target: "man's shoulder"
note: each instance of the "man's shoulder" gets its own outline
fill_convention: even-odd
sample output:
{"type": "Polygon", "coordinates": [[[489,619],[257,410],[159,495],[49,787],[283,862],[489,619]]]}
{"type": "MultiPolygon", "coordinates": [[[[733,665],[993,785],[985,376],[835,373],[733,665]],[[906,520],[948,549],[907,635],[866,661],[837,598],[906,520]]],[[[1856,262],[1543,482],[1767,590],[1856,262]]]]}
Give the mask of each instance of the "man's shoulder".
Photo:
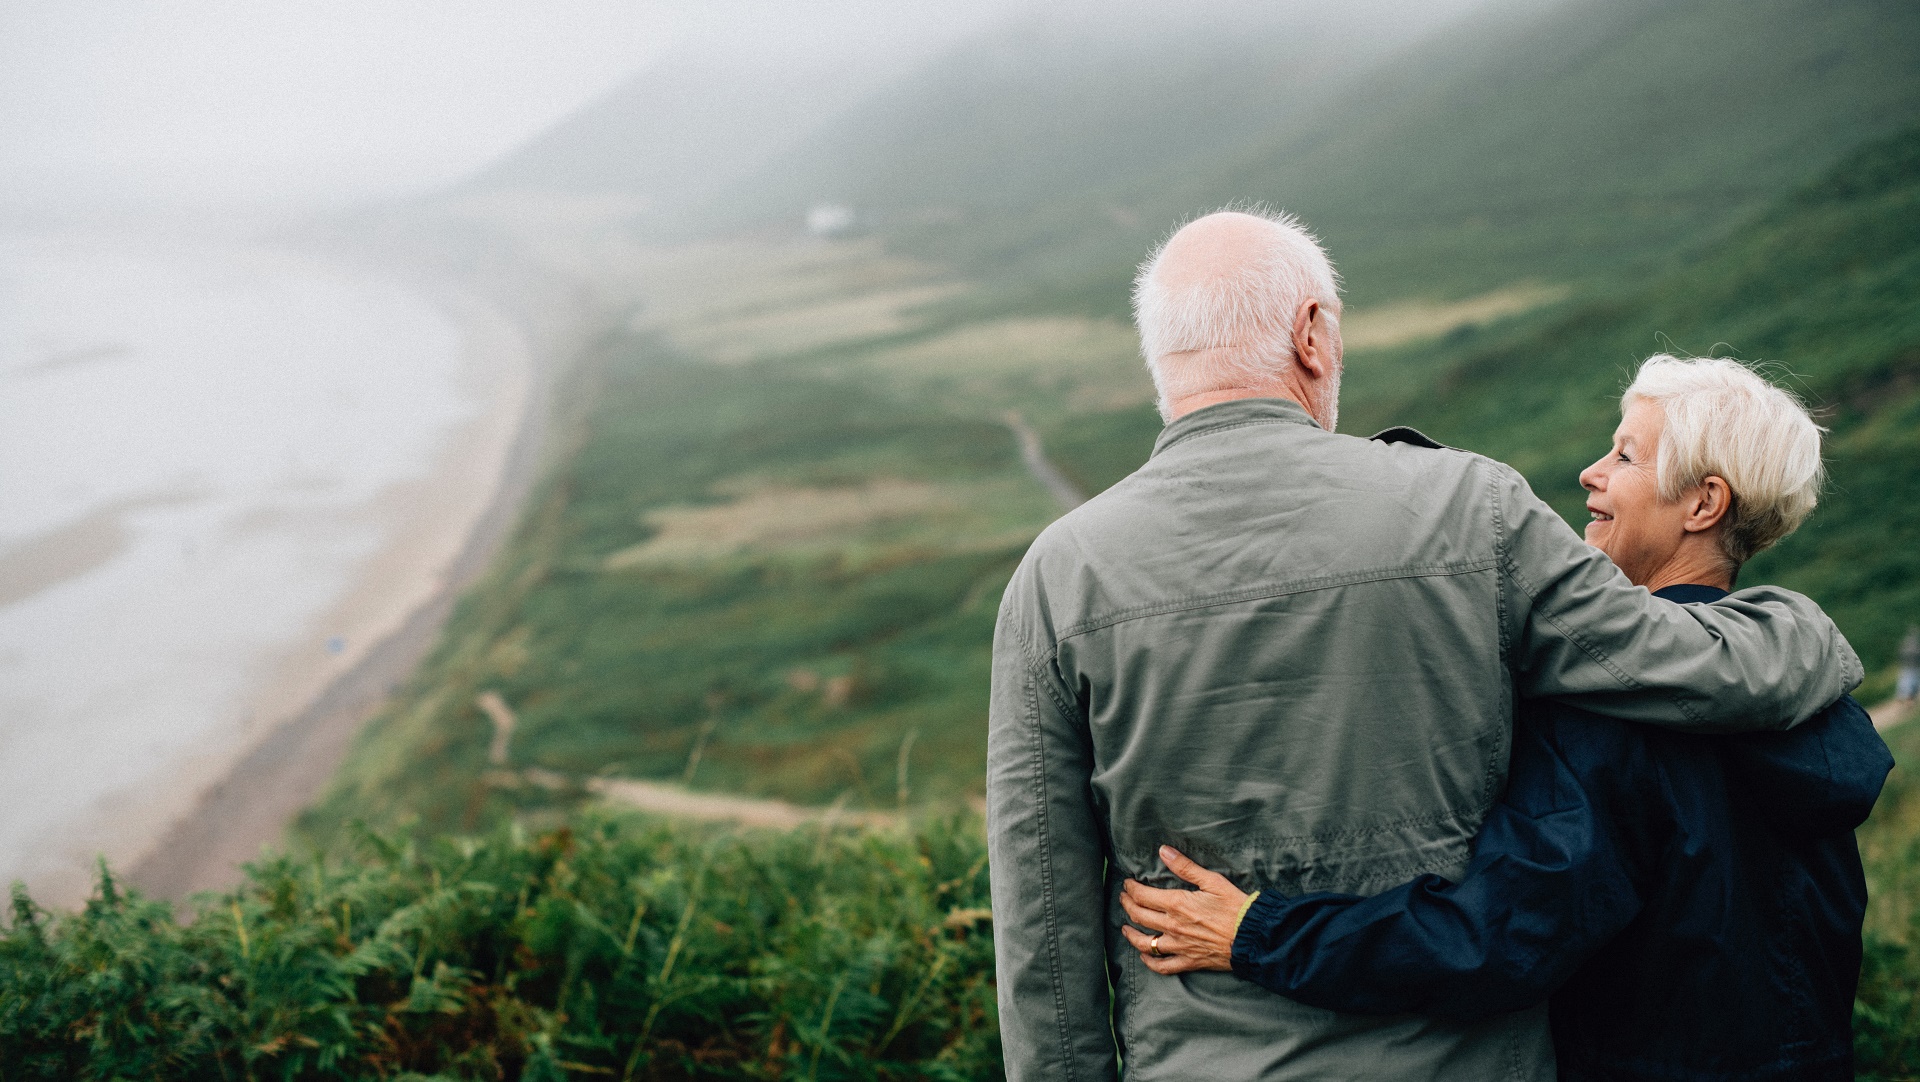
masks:
{"type": "Polygon", "coordinates": [[[1490,470],[1504,476],[1519,478],[1519,473],[1506,464],[1478,453],[1442,443],[1421,431],[1409,426],[1394,426],[1382,430],[1358,442],[1375,451],[1385,451],[1399,458],[1418,462],[1431,468],[1461,470],[1480,472],[1490,470]]]}
{"type": "Polygon", "coordinates": [[[1434,450],[1458,450],[1442,444],[1416,429],[1408,426],[1393,426],[1376,433],[1368,439],[1373,441],[1388,444],[1402,444],[1434,450]]]}

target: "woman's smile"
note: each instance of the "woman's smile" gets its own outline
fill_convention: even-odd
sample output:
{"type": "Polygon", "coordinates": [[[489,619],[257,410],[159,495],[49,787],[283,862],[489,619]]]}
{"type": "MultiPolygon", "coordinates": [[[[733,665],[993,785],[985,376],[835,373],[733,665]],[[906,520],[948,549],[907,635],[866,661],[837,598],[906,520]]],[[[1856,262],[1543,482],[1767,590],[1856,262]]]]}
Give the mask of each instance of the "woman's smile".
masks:
{"type": "Polygon", "coordinates": [[[1655,466],[1663,423],[1661,407],[1648,401],[1629,404],[1609,451],[1581,473],[1580,481],[1590,494],[1586,506],[1591,518],[1583,533],[1587,542],[1609,555],[1636,584],[1645,585],[1651,575],[1670,558],[1681,537],[1679,505],[1661,499],[1655,466]]]}

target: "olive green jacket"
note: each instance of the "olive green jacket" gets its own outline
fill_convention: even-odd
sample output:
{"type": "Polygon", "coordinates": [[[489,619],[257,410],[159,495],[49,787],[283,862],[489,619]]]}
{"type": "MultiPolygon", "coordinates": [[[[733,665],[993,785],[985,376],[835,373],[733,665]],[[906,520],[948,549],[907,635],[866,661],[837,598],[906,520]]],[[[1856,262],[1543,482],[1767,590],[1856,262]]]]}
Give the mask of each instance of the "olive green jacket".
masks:
{"type": "Polygon", "coordinates": [[[1220,971],[1165,978],[1146,969],[1120,934],[1119,881],[1179,886],[1155,855],[1170,843],[1249,890],[1375,892],[1424,872],[1458,876],[1477,828],[1504,785],[1515,696],[1550,697],[1620,717],[1698,731],[1789,727],[1859,684],[1861,664],[1832,623],[1806,598],[1775,588],[1746,589],[1712,606],[1658,602],[1578,537],[1508,466],[1398,430],[1373,440],[1325,433],[1293,402],[1262,398],[1215,405],[1172,422],[1142,469],[1055,523],[1037,539],[1006,590],[995,635],[988,764],[988,807],[1001,1029],[1010,1079],[1091,1082],[1124,1073],[1138,1079],[1551,1079],[1554,1065],[1543,1007],[1473,1026],[1341,1015],[1297,1004],[1220,971]]]}

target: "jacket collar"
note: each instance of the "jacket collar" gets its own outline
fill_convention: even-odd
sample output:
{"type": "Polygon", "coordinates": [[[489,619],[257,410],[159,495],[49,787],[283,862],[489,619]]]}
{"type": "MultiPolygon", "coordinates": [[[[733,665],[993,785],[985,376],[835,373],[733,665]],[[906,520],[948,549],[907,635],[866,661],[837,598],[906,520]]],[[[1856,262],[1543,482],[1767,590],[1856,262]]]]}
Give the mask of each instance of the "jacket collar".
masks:
{"type": "Polygon", "coordinates": [[[1194,437],[1249,425],[1283,423],[1318,427],[1317,423],[1302,406],[1290,400],[1277,398],[1251,398],[1230,401],[1202,408],[1179,418],[1166,426],[1156,441],[1153,453],[1155,457],[1177,443],[1194,437]]]}
{"type": "Polygon", "coordinates": [[[1694,584],[1676,584],[1655,592],[1653,596],[1678,603],[1710,603],[1728,596],[1728,592],[1716,587],[1694,584]]]}

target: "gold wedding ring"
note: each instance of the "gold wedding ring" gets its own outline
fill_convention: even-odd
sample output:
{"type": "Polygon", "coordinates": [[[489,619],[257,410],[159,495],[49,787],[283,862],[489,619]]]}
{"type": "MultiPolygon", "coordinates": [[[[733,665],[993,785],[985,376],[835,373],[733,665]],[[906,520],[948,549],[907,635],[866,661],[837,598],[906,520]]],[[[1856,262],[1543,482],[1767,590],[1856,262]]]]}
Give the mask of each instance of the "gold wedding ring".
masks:
{"type": "Polygon", "coordinates": [[[1161,938],[1161,934],[1157,934],[1150,939],[1149,948],[1149,952],[1151,956],[1157,958],[1164,957],[1159,948],[1159,942],[1161,938]]]}

